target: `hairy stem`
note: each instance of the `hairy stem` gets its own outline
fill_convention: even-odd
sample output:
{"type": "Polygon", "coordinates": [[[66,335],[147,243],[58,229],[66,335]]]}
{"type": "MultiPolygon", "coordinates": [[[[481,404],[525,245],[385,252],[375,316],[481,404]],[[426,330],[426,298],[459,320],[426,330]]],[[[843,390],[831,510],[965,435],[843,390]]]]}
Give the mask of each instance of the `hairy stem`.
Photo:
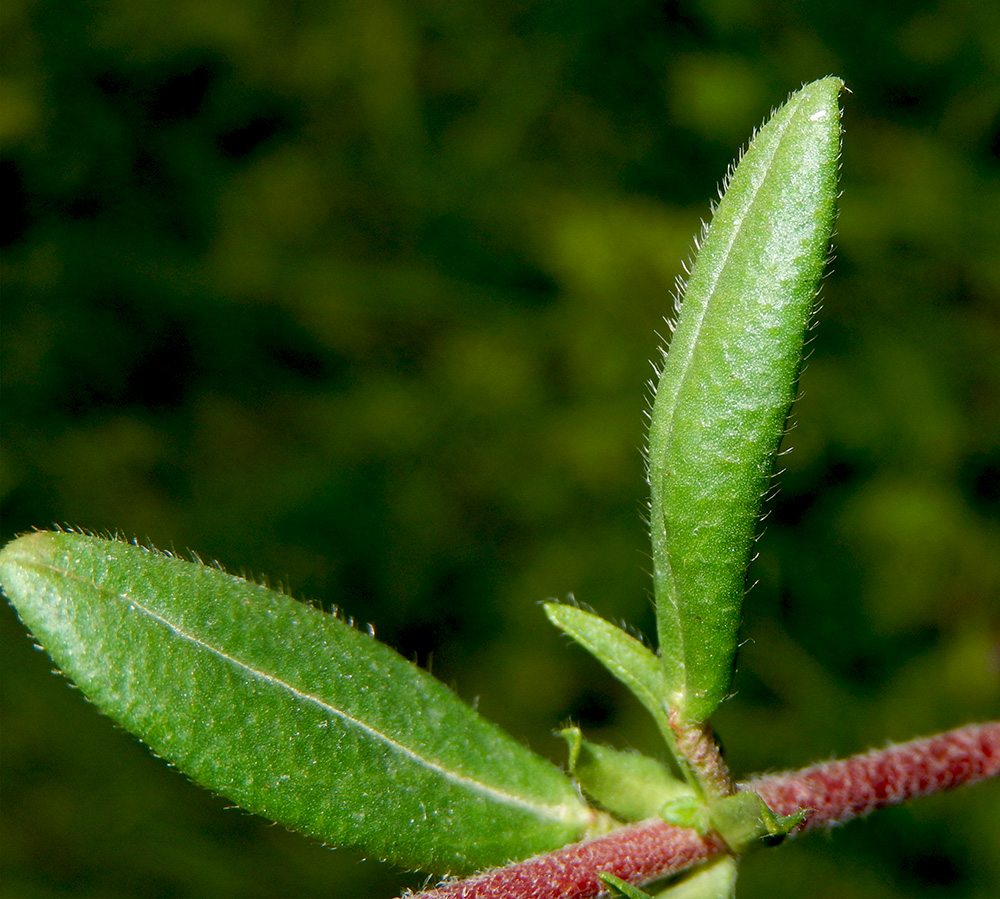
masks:
{"type": "Polygon", "coordinates": [[[734,785],[711,726],[706,722],[691,725],[680,723],[676,710],[672,710],[669,715],[669,722],[675,736],[678,752],[693,772],[703,797],[714,799],[730,795],[735,791],[734,785]]]}
{"type": "MultiPolygon", "coordinates": [[[[776,814],[787,815],[804,808],[809,811],[796,833],[845,822],[886,806],[1000,775],[1000,720],[962,728],[934,736],[789,773],[762,777],[739,785],[738,789],[756,789],[776,814]]],[[[597,875],[609,872],[635,885],[678,872],[726,850],[718,835],[700,836],[696,831],[676,827],[656,819],[618,829],[603,837],[570,845],[551,853],[420,893],[412,899],[594,899],[607,889],[597,875]]]]}

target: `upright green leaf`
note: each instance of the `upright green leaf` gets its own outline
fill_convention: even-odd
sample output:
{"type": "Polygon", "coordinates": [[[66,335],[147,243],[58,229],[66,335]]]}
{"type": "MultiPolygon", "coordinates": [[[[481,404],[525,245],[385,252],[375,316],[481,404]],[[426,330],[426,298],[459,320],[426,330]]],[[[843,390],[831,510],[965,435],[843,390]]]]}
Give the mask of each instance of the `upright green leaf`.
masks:
{"type": "Polygon", "coordinates": [[[834,221],[840,130],[838,98],[843,82],[831,77],[809,84],[792,96],[757,134],[730,178],[700,248],[684,292],[680,313],[655,394],[648,444],[654,579],[661,656],[670,688],[670,702],[688,722],[704,722],[730,690],[745,579],[762,498],[767,488],[799,372],[804,334],[827,256],[834,221]]]}
{"type": "Polygon", "coordinates": [[[59,666],[98,707],[195,780],[252,811],[336,845],[354,845],[377,856],[435,872],[463,872],[553,849],[584,836],[593,818],[566,776],[479,716],[440,683],[378,642],[333,616],[219,570],[132,545],[69,533],[38,532],[13,541],[0,552],[0,582],[26,625],[59,666]]]}

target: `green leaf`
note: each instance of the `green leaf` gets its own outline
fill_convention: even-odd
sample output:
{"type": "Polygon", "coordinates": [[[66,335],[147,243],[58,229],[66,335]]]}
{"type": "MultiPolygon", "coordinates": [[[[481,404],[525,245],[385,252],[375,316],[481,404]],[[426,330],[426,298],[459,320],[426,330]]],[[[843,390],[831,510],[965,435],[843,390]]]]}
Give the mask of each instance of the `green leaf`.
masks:
{"type": "Polygon", "coordinates": [[[651,714],[671,747],[675,747],[675,736],[668,720],[666,704],[667,684],[663,667],[655,654],[638,640],[621,629],[596,615],[574,606],[551,602],[543,603],[544,611],[551,622],[594,656],[609,672],[626,685],[651,714]]]}
{"type": "Polygon", "coordinates": [[[718,856],[679,878],[664,890],[656,895],[655,899],[730,899],[734,896],[737,871],[737,861],[733,856],[723,854],[718,856]]]}
{"type": "Polygon", "coordinates": [[[665,803],[682,796],[693,796],[693,791],[689,786],[672,775],[666,766],[654,759],[636,752],[624,752],[589,742],[583,738],[579,728],[566,728],[560,732],[570,747],[570,769],[585,792],[620,820],[635,821],[656,816],[665,803]]]}
{"type": "Polygon", "coordinates": [[[721,855],[672,881],[670,885],[653,895],[644,891],[609,873],[599,873],[599,878],[610,887],[609,895],[618,899],[697,899],[733,899],[737,869],[737,862],[732,856],[721,855]]]}
{"type": "Polygon", "coordinates": [[[831,77],[809,84],[791,97],[756,135],[730,179],[703,240],[685,289],[679,318],[655,393],[648,443],[648,472],[651,490],[650,517],[660,652],[669,686],[670,702],[687,722],[700,723],[710,715],[730,690],[747,568],[762,498],[767,488],[799,372],[805,331],[828,253],[834,220],[840,131],[838,97],[843,82],[831,77]]]}
{"type": "Polygon", "coordinates": [[[610,887],[609,895],[618,899],[654,899],[649,894],[616,876],[609,873],[603,872],[598,875],[601,881],[610,887]]]}
{"type": "Polygon", "coordinates": [[[142,547],[70,533],[38,532],[14,540],[0,552],[0,582],[29,630],[91,701],[193,779],[251,811],[334,844],[355,846],[374,855],[435,872],[466,872],[553,849],[584,836],[595,816],[580,800],[569,778],[482,718],[436,680],[366,634],[325,613],[273,591],[208,566],[182,561],[142,547]]]}

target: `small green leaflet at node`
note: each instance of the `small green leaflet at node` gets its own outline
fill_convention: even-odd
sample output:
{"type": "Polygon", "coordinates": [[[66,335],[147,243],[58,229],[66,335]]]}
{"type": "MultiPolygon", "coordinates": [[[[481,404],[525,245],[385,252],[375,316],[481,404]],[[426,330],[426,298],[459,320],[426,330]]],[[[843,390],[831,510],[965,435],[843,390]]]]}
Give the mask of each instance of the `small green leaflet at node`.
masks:
{"type": "Polygon", "coordinates": [[[99,708],[198,783],[263,816],[336,845],[357,847],[373,856],[441,874],[469,872],[550,851],[591,834],[603,819],[581,801],[572,782],[557,768],[484,719],[439,682],[373,638],[326,613],[212,567],[184,561],[138,546],[72,533],[37,532],[14,540],[0,551],[0,583],[26,626],[67,676],[99,708]]]}
{"type": "Polygon", "coordinates": [[[709,805],[709,826],[723,838],[733,853],[738,855],[763,845],[772,846],[781,842],[805,820],[806,811],[802,810],[791,815],[776,815],[767,805],[761,795],[746,790],[713,802],[709,805]]]}
{"type": "Polygon", "coordinates": [[[561,730],[560,735],[568,742],[570,771],[586,793],[618,819],[626,822],[637,821],[656,816],[665,804],[680,797],[693,796],[693,790],[684,782],[674,777],[666,766],[654,759],[636,752],[625,752],[589,742],[584,739],[579,729],[574,727],[561,730]]]}
{"type": "Polygon", "coordinates": [[[668,744],[673,750],[676,746],[675,735],[670,725],[665,703],[667,684],[663,668],[655,654],[638,640],[621,629],[596,615],[578,607],[552,602],[543,603],[544,611],[551,622],[595,657],[609,672],[626,686],[652,715],[668,744]]]}
{"type": "Polygon", "coordinates": [[[659,816],[668,823],[675,826],[693,829],[703,836],[709,833],[711,829],[710,813],[707,803],[696,795],[673,797],[658,810],[659,816]]]}
{"type": "Polygon", "coordinates": [[[834,221],[840,139],[839,78],[829,77],[805,86],[788,100],[758,132],[730,177],[702,241],[684,291],[679,316],[655,391],[648,440],[648,476],[651,492],[650,521],[660,656],[668,688],[666,698],[683,723],[703,723],[730,692],[747,570],[763,498],[769,484],[800,369],[804,337],[828,254],[834,221]]]}
{"type": "Polygon", "coordinates": [[[706,802],[693,795],[680,795],[670,798],[658,811],[659,816],[674,826],[692,828],[703,836],[713,831],[721,836],[733,853],[738,855],[762,845],[777,845],[805,820],[805,810],[786,816],[777,816],[757,793],[746,791],[706,802]]]}

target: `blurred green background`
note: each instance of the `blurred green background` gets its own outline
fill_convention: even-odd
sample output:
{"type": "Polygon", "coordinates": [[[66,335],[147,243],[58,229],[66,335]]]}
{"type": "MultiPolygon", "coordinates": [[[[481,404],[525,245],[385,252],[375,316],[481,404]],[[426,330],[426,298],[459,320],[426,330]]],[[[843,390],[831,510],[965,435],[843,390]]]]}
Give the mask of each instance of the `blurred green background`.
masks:
{"type": "MultiPolygon", "coordinates": [[[[768,110],[803,82],[834,72],[847,81],[840,232],[780,488],[753,571],[736,697],[721,709],[717,726],[737,774],[804,764],[998,715],[1000,695],[1000,6],[969,0],[926,3],[586,0],[541,2],[176,0],[171,3],[4,0],[2,16],[3,348],[2,537],[60,522],[197,552],[342,609],[442,678],[484,713],[557,762],[565,755],[552,731],[571,718],[597,739],[658,753],[653,727],[621,688],[545,623],[537,601],[568,595],[652,634],[640,451],[649,367],[675,279],[727,165],[768,110]]],[[[388,897],[425,879],[288,833],[191,786],[57,679],[5,603],[2,612],[2,892],[9,897],[388,897]]],[[[741,897],[983,897],[1000,895],[1000,790],[993,784],[926,800],[746,860],[741,897]]]]}

